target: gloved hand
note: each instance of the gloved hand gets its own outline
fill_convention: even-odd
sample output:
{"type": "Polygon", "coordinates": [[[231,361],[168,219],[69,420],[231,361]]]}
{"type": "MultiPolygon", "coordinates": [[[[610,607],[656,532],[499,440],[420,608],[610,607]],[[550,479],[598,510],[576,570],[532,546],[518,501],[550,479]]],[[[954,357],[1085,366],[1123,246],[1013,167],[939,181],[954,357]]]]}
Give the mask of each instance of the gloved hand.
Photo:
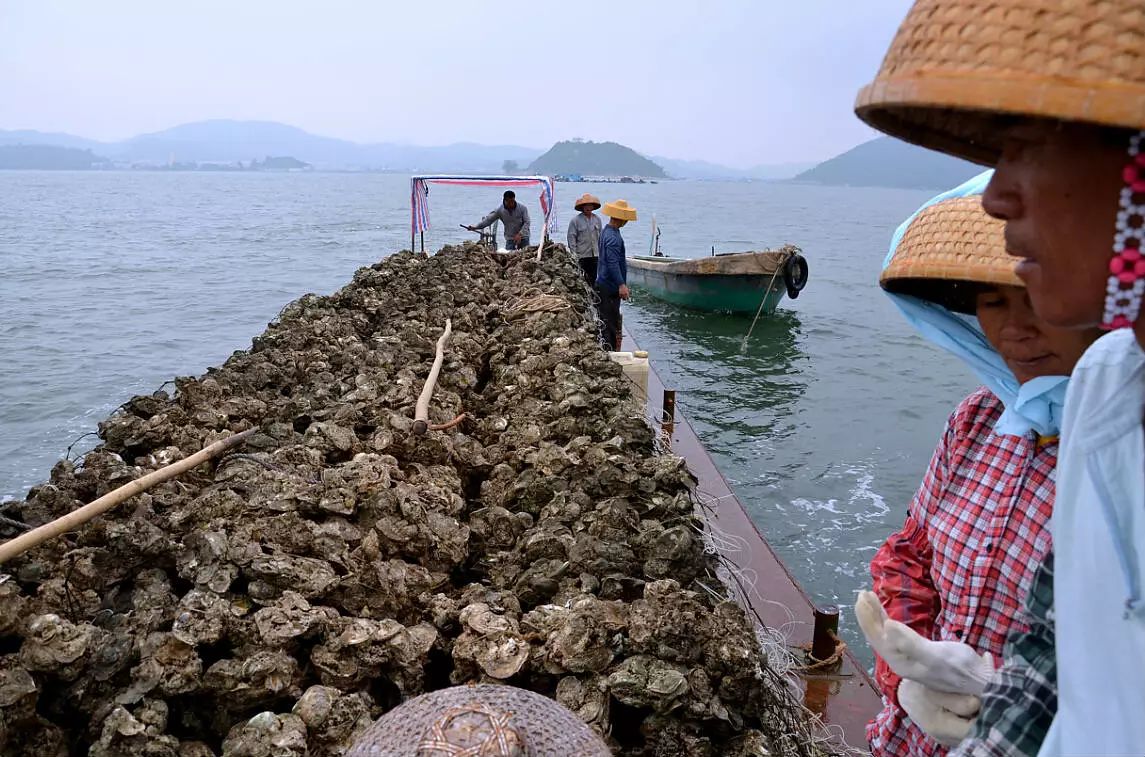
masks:
{"type": "Polygon", "coordinates": [[[928,640],[904,624],[889,618],[876,595],[869,591],[861,591],[857,600],[855,610],[857,620],[872,649],[902,678],[911,680],[936,691],[959,694],[980,695],[994,672],[993,658],[989,653],[978,654],[971,646],[960,642],[928,640]]]}
{"type": "Polygon", "coordinates": [[[947,747],[953,747],[962,741],[969,733],[980,708],[981,700],[977,696],[937,691],[913,680],[903,679],[898,686],[898,699],[903,709],[915,724],[938,743],[947,747]]]}

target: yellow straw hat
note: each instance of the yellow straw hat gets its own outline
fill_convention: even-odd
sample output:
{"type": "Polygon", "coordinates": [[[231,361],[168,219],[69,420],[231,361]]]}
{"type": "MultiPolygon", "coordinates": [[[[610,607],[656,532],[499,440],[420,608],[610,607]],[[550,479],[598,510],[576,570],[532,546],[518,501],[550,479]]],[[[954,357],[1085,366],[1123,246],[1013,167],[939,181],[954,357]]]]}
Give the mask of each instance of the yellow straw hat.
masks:
{"type": "Polygon", "coordinates": [[[594,205],[593,209],[599,209],[602,205],[599,199],[595,196],[589,193],[585,193],[581,197],[577,199],[574,205],[575,210],[580,211],[584,205],[594,205]]]}
{"type": "Polygon", "coordinates": [[[629,221],[633,221],[637,220],[637,213],[635,208],[631,206],[623,199],[618,200],[605,204],[602,211],[604,215],[621,220],[629,221]]]}
{"type": "Polygon", "coordinates": [[[854,105],[858,116],[872,127],[903,140],[986,164],[996,163],[1000,153],[999,116],[1030,116],[1139,130],[1145,127],[1145,9],[1141,0],[917,0],[901,25],[873,82],[861,90],[854,105]]]}
{"type": "Polygon", "coordinates": [[[1005,286],[1025,286],[1016,274],[1017,259],[1007,254],[1003,238],[1004,222],[990,217],[982,208],[980,195],[943,200],[921,211],[910,224],[880,278],[880,284],[886,291],[915,296],[941,305],[955,312],[975,314],[977,295],[982,285],[1005,286]]]}

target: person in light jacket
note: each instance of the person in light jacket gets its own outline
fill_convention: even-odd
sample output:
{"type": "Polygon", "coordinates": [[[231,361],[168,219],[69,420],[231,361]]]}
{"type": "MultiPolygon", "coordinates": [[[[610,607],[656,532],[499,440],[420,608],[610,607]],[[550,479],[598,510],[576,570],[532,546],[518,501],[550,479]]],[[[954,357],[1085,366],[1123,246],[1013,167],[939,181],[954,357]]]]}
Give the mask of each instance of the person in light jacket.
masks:
{"type": "Polygon", "coordinates": [[[577,200],[573,208],[579,212],[570,221],[567,234],[568,248],[571,253],[576,256],[588,286],[593,288],[596,278],[599,240],[602,228],[601,219],[593,212],[601,207],[599,199],[587,192],[577,200]]]}
{"type": "MultiPolygon", "coordinates": [[[[1082,3],[1043,3],[1034,14],[1025,0],[917,0],[904,20],[873,83],[859,92],[855,110],[864,121],[890,135],[997,168],[982,198],[985,211],[1005,222],[1005,242],[1039,316],[1058,327],[1110,329],[1083,355],[1071,378],[1063,417],[1052,530],[1053,552],[1040,564],[1026,601],[1028,629],[1009,638],[1002,667],[986,687],[971,737],[958,746],[954,755],[1140,755],[1145,749],[1145,355],[1145,323],[1140,318],[1145,284],[1145,46],[1145,18],[1138,0],[1092,0],[1082,3]]],[[[925,669],[949,662],[943,652],[919,661],[925,669]]]]}
{"type": "Polygon", "coordinates": [[[626,283],[627,271],[625,246],[620,230],[627,222],[637,220],[636,209],[622,199],[604,205],[602,212],[611,219],[600,234],[598,254],[599,259],[595,284],[595,291],[598,298],[598,312],[602,323],[601,334],[602,347],[606,350],[619,350],[621,339],[620,301],[629,299],[629,291],[626,283]]]}
{"type": "Polygon", "coordinates": [[[896,630],[919,634],[922,647],[933,641],[962,644],[973,674],[968,693],[968,701],[983,692],[1011,629],[1026,629],[1021,610],[1037,566],[1051,548],[1050,528],[1061,419],[1069,376],[1079,357],[1101,332],[1054,328],[1033,313],[1025,286],[1015,273],[1017,262],[1005,252],[1002,223],[986,215],[980,197],[991,175],[989,171],[926,203],[895,232],[879,284],[922,337],[960,358],[984,384],[960,403],[949,418],[918,491],[910,503],[903,527],[887,539],[871,560],[872,590],[861,595],[855,614],[876,652],[876,677],[884,697],[884,707],[867,729],[872,757],[939,757],[969,733],[972,717],[936,719],[918,680],[904,679],[891,668],[897,652],[885,644],[891,620],[902,625],[896,630]]]}
{"type": "Polygon", "coordinates": [[[503,193],[503,204],[489,213],[476,225],[465,227],[471,231],[477,231],[489,226],[499,219],[503,223],[507,250],[523,249],[529,245],[530,221],[528,212],[526,207],[516,201],[515,194],[512,190],[508,190],[503,193]]]}

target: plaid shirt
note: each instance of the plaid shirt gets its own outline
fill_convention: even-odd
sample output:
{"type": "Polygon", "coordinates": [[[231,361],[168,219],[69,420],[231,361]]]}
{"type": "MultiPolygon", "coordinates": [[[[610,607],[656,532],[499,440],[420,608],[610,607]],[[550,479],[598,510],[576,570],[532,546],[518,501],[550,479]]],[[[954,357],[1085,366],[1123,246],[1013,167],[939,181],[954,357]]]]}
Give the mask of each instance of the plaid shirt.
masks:
{"type": "Polygon", "coordinates": [[[995,674],[982,697],[982,708],[975,722],[973,734],[950,753],[951,757],[1035,757],[1045,739],[1057,710],[1055,635],[1052,613],[1053,601],[1053,554],[1049,553],[1036,572],[1026,602],[1026,620],[1030,630],[1022,632],[1016,627],[1006,644],[1003,665],[995,674]]]}
{"type": "MultiPolygon", "coordinates": [[[[1019,615],[1037,567],[1051,547],[1050,526],[1058,442],[1039,443],[1034,435],[1024,437],[996,435],[992,428],[1004,410],[1000,400],[984,388],[967,397],[952,414],[909,511],[903,529],[889,538],[871,561],[874,589],[891,617],[904,623],[928,639],[961,641],[1000,660],[1007,635],[1012,628],[1027,629],[1019,615]]],[[[874,755],[944,755],[947,751],[923,733],[906,715],[896,701],[899,679],[881,659],[876,660],[876,677],[884,693],[884,708],[868,727],[867,735],[874,755]]]]}

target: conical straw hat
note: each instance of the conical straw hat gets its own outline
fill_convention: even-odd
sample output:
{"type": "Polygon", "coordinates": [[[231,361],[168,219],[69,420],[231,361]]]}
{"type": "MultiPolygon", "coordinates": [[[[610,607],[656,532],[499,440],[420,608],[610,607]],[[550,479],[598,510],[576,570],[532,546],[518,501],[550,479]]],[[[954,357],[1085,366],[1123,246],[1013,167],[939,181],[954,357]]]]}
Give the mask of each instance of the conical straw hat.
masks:
{"type": "Polygon", "coordinates": [[[631,206],[623,199],[618,200],[605,204],[602,211],[604,215],[622,220],[631,221],[637,220],[637,213],[635,208],[631,206]]]}
{"type": "Polygon", "coordinates": [[[982,208],[980,195],[944,200],[921,211],[910,224],[880,278],[880,285],[889,292],[912,295],[941,305],[956,312],[974,314],[979,285],[1025,286],[1016,273],[1017,259],[1007,254],[1003,236],[1004,222],[990,217],[982,208]]]}
{"type": "Polygon", "coordinates": [[[602,205],[599,199],[595,196],[589,193],[586,193],[579,197],[574,204],[574,209],[579,211],[585,205],[593,205],[595,209],[599,209],[602,205]]]}
{"type": "Polygon", "coordinates": [[[459,754],[491,757],[609,757],[608,749],[583,721],[556,701],[526,690],[506,685],[480,684],[453,687],[418,696],[398,706],[378,719],[360,735],[347,753],[347,757],[442,757],[459,754]]]}
{"type": "Polygon", "coordinates": [[[1145,4],[1140,0],[917,0],[899,29],[873,82],[860,91],[855,107],[858,116],[873,127],[903,140],[986,164],[995,164],[1000,152],[999,116],[1028,116],[1084,122],[1136,130],[1145,128],[1145,4]]]}

